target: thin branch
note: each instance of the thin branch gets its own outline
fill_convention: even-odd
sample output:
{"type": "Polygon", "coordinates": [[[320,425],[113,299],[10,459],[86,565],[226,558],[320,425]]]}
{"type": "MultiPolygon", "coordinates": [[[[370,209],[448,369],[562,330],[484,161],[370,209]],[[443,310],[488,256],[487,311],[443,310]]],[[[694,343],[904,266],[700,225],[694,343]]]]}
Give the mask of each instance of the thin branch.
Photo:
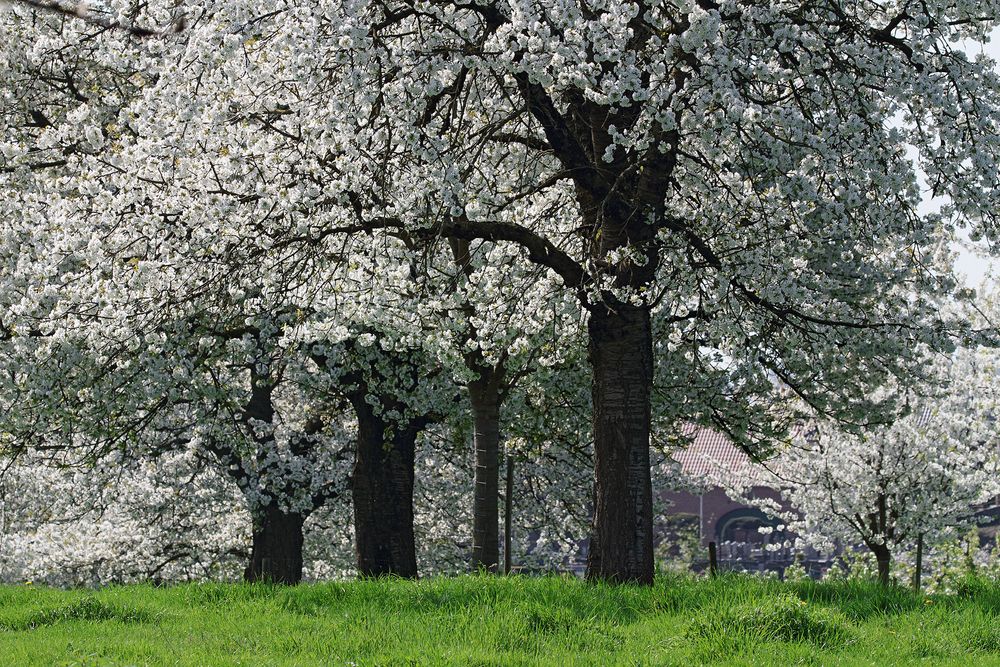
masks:
{"type": "Polygon", "coordinates": [[[56,0],[10,0],[12,4],[25,6],[38,11],[42,11],[79,19],[108,30],[120,30],[138,38],[162,37],[181,32],[187,24],[182,16],[165,29],[154,29],[133,25],[129,25],[92,11],[87,2],[65,3],[56,0]]]}

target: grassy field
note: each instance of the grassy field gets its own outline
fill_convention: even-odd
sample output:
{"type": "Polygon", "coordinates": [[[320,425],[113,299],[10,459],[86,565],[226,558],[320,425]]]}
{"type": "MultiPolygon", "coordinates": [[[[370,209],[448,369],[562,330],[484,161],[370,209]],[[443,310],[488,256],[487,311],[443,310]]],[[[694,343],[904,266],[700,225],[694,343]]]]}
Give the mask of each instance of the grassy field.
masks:
{"type": "Polygon", "coordinates": [[[718,664],[733,665],[890,665],[903,664],[1000,665],[1000,586],[971,580],[954,596],[922,597],[897,588],[884,592],[869,584],[789,584],[727,575],[713,581],[679,578],[663,578],[651,589],[589,585],[573,579],[464,577],[413,582],[386,580],[307,585],[293,588],[216,584],[159,588],[136,586],[91,591],[39,589],[29,586],[0,588],[0,664],[7,665],[664,665],[718,664]]]}

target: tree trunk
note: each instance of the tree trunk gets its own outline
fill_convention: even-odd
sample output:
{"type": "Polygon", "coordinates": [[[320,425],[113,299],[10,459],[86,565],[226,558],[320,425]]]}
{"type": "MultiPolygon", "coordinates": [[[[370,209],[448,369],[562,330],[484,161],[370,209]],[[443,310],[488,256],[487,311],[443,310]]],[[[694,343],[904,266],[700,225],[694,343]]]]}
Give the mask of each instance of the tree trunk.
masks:
{"type": "Polygon", "coordinates": [[[885,544],[876,544],[869,546],[876,557],[877,567],[877,575],[879,584],[883,586],[888,586],[890,582],[891,556],[889,549],[885,544]]]}
{"type": "Polygon", "coordinates": [[[472,564],[474,569],[496,572],[499,559],[499,449],[500,432],[499,415],[500,393],[492,371],[483,371],[479,380],[470,383],[468,388],[474,421],[475,474],[474,495],[472,564]]]}
{"type": "Polygon", "coordinates": [[[249,564],[244,573],[244,580],[250,582],[260,581],[292,585],[299,583],[302,577],[303,561],[303,530],[304,518],[301,514],[285,512],[275,505],[269,505],[258,512],[254,519],[251,556],[249,564]]]}
{"type": "Polygon", "coordinates": [[[593,423],[595,447],[595,476],[593,525],[587,564],[587,579],[653,584],[652,498],[649,449],[651,408],[650,403],[653,376],[652,339],[649,307],[618,304],[613,307],[600,305],[592,308],[589,324],[589,354],[593,372],[593,423]]]}
{"type": "Polygon", "coordinates": [[[923,559],[923,533],[919,533],[917,538],[916,549],[915,568],[913,578],[913,589],[916,594],[920,594],[921,590],[922,569],[923,559]]]}
{"type": "Polygon", "coordinates": [[[377,416],[361,395],[354,403],[358,416],[359,428],[357,452],[352,479],[352,494],[354,509],[357,564],[359,576],[366,577],[392,575],[416,579],[417,571],[413,522],[413,497],[415,442],[420,428],[411,424],[389,429],[384,421],[377,416]],[[386,432],[393,433],[387,442],[386,432]]]}

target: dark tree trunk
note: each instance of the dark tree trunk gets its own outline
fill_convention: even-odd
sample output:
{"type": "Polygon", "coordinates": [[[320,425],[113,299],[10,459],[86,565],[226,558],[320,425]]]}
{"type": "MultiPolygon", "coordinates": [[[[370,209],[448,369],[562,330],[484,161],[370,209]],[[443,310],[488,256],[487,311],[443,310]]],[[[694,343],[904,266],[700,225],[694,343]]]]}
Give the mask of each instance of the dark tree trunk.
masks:
{"type": "MultiPolygon", "coordinates": [[[[610,127],[634,128],[641,118],[638,105],[614,110],[587,99],[583,94],[570,95],[558,105],[542,86],[523,73],[514,76],[527,109],[543,128],[549,145],[573,182],[582,220],[580,240],[593,263],[585,268],[558,254],[554,259],[547,248],[537,249],[528,257],[559,272],[569,287],[586,287],[592,278],[612,278],[614,287],[637,291],[655,284],[660,258],[658,231],[668,228],[678,232],[678,223],[665,217],[666,196],[672,187],[681,132],[654,130],[655,142],[646,151],[615,150],[607,161],[607,149],[615,144],[610,127]],[[644,260],[614,261],[612,253],[624,249],[637,250],[644,260]]],[[[653,580],[652,509],[649,444],[653,371],[650,306],[623,305],[607,290],[596,304],[581,290],[585,305],[590,312],[589,349],[592,366],[595,452],[594,516],[587,570],[588,579],[651,584],[653,580]]],[[[644,44],[655,34],[641,21],[632,24],[634,44],[644,44]]],[[[678,71],[671,82],[679,89],[685,87],[688,76],[678,71]]],[[[688,244],[701,241],[692,234],[688,244]]],[[[704,254],[707,244],[695,254],[704,254]]]]}
{"type": "Polygon", "coordinates": [[[474,494],[472,568],[496,572],[499,559],[499,453],[500,427],[499,420],[500,394],[492,371],[483,371],[479,380],[470,383],[468,388],[474,421],[475,475],[474,494]]]}
{"type": "Polygon", "coordinates": [[[888,586],[890,582],[891,554],[888,548],[885,544],[874,544],[869,546],[876,558],[877,566],[877,575],[879,584],[883,586],[888,586]]]}
{"type": "Polygon", "coordinates": [[[652,500],[649,446],[651,409],[650,402],[653,374],[651,325],[649,307],[618,305],[593,307],[589,323],[589,353],[593,371],[593,422],[595,445],[595,477],[593,525],[587,565],[587,579],[653,584],[652,500]]]}
{"type": "Polygon", "coordinates": [[[365,577],[392,575],[409,578],[417,577],[416,553],[413,525],[413,498],[415,441],[421,427],[410,424],[387,429],[387,425],[365,401],[363,395],[352,401],[358,414],[359,430],[357,451],[351,486],[354,509],[357,564],[359,575],[365,577]]]}
{"type": "Polygon", "coordinates": [[[259,511],[254,518],[251,556],[249,564],[244,573],[244,579],[249,582],[257,582],[261,581],[292,585],[299,583],[302,577],[303,561],[303,530],[304,518],[301,514],[285,512],[273,504],[259,511]]]}

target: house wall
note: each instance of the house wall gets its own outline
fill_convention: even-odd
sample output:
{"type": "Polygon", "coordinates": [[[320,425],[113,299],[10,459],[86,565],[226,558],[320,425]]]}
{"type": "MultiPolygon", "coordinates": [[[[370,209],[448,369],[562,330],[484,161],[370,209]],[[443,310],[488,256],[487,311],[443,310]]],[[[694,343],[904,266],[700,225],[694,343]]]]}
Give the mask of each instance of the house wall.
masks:
{"type": "MultiPolygon", "coordinates": [[[[695,494],[684,491],[660,493],[660,498],[668,503],[666,515],[676,515],[685,514],[699,517],[701,544],[706,549],[710,541],[718,541],[719,520],[735,511],[752,509],[746,503],[731,499],[721,488],[713,488],[702,494],[695,494]]],[[[754,497],[767,498],[780,501],[780,495],[773,489],[765,487],[754,487],[751,492],[754,497]]]]}

